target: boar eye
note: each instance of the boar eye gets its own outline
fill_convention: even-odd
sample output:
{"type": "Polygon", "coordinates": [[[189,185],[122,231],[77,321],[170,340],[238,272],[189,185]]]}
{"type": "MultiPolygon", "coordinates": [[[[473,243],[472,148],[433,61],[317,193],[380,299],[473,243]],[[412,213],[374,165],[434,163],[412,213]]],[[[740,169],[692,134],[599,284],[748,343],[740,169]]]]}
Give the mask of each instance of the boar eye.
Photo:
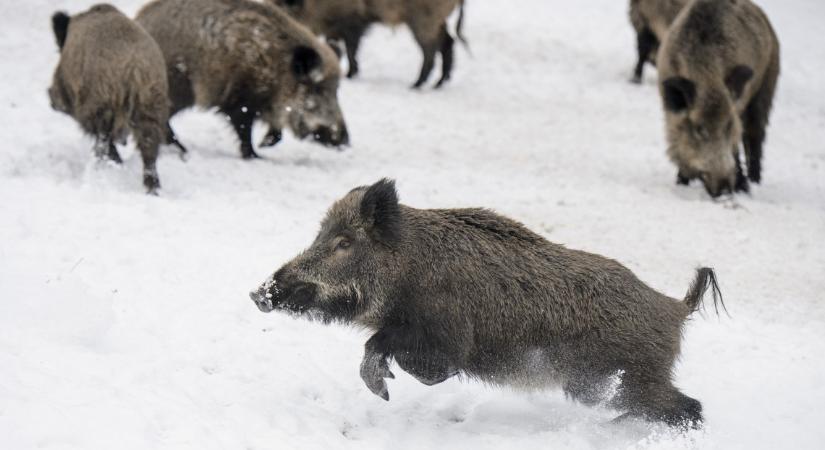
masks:
{"type": "Polygon", "coordinates": [[[338,250],[347,249],[351,247],[351,242],[346,239],[342,239],[336,244],[335,248],[336,252],[338,250]]]}

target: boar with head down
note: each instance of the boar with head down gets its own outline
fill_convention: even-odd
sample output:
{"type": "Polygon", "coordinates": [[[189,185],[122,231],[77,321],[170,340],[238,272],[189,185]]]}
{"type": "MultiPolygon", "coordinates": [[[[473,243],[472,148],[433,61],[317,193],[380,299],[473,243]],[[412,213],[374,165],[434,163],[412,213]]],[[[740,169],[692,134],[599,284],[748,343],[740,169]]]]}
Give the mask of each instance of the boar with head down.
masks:
{"type": "Polygon", "coordinates": [[[701,268],[684,301],[677,301],[651,289],[615,260],[553,244],[514,221],[485,209],[418,209],[399,204],[394,183],[385,179],[371,186],[354,189],[331,207],[312,246],[275,272],[249,296],[263,313],[275,310],[322,321],[358,324],[374,332],[366,343],[360,373],[369,390],[388,401],[386,378],[394,378],[388,366],[391,360],[424,384],[432,385],[459,374],[494,384],[533,388],[559,386],[572,397],[588,404],[604,402],[627,414],[676,425],[696,426],[702,421],[700,402],[681,393],[671,382],[672,366],[679,352],[682,328],[687,317],[699,308],[705,290],[712,286],[715,300],[718,289],[712,269],[701,268]],[[609,395],[617,377],[621,379],[619,391],[609,395]]]}
{"type": "Polygon", "coordinates": [[[676,182],[687,185],[692,179],[700,178],[711,197],[734,191],[748,191],[748,180],[758,183],[761,179],[762,147],[780,67],[778,40],[766,16],[759,7],[747,0],[695,0],[682,10],[667,34],[657,58],[661,83],[660,89],[665,111],[669,156],[679,168],[676,182]],[[747,178],[743,175],[739,155],[739,141],[744,144],[747,167],[747,178]]]}
{"type": "Polygon", "coordinates": [[[310,136],[318,143],[337,147],[349,144],[349,137],[337,96],[340,74],[337,57],[329,46],[318,41],[307,28],[297,23],[278,8],[247,0],[155,0],[144,6],[135,18],[153,37],[162,50],[168,75],[172,114],[195,105],[205,108],[216,108],[228,117],[240,141],[240,151],[243,158],[249,159],[258,157],[252,146],[252,127],[256,120],[264,121],[271,128],[261,146],[275,145],[280,139],[282,129],[289,128],[300,140],[310,136]]]}

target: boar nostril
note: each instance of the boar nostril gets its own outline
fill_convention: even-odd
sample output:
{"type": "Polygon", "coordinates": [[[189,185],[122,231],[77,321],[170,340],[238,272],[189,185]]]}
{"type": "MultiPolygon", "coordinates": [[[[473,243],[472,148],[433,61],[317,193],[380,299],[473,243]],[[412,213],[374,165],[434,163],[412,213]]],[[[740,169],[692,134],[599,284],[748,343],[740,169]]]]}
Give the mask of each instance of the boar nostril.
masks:
{"type": "Polygon", "coordinates": [[[257,293],[258,292],[250,291],[249,294],[250,299],[256,302],[259,301],[260,297],[257,293]]]}

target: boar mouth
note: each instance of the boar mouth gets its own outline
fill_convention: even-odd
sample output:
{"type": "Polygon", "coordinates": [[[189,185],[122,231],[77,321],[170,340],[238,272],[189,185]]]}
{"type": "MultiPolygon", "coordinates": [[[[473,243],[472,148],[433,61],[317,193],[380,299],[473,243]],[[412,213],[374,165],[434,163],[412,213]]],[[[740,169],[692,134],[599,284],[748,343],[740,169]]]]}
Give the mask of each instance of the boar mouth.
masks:
{"type": "Polygon", "coordinates": [[[345,125],[337,125],[327,126],[323,125],[312,128],[302,121],[292,127],[292,131],[298,139],[303,140],[310,138],[315,143],[340,150],[344,147],[349,146],[350,141],[348,131],[345,125]]]}
{"type": "Polygon", "coordinates": [[[322,145],[329,147],[334,147],[338,149],[349,145],[349,136],[346,127],[335,126],[331,127],[321,126],[316,129],[312,134],[313,140],[322,145]]]}
{"type": "Polygon", "coordinates": [[[305,313],[315,305],[316,289],[315,285],[310,283],[299,283],[285,289],[263,288],[249,293],[250,297],[261,312],[267,313],[276,310],[297,314],[305,313]]]}
{"type": "Polygon", "coordinates": [[[266,313],[270,312],[275,309],[269,293],[263,295],[257,292],[253,291],[249,293],[250,299],[254,302],[260,311],[266,313]]]}

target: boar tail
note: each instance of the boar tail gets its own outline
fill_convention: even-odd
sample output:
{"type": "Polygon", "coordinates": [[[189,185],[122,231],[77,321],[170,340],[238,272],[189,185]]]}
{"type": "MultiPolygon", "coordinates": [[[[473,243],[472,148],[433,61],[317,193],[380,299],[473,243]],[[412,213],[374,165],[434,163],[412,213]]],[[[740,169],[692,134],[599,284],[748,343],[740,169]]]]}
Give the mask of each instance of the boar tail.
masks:
{"type": "Polygon", "coordinates": [[[52,26],[59,49],[62,50],[67,36],[70,19],[70,16],[63,11],[54,13],[51,19],[52,23],[52,26]]]}
{"type": "Polygon", "coordinates": [[[459,6],[459,14],[456,25],[456,35],[459,41],[462,43],[466,50],[470,53],[470,47],[468,42],[463,34],[464,10],[465,0],[461,0],[459,6]]]}
{"type": "Polygon", "coordinates": [[[698,269],[696,277],[688,291],[684,301],[689,311],[689,315],[699,310],[704,308],[703,296],[710,287],[713,298],[714,310],[718,316],[719,310],[719,303],[727,315],[727,312],[717,280],[715,272],[712,268],[703,267],[698,269]]]}

